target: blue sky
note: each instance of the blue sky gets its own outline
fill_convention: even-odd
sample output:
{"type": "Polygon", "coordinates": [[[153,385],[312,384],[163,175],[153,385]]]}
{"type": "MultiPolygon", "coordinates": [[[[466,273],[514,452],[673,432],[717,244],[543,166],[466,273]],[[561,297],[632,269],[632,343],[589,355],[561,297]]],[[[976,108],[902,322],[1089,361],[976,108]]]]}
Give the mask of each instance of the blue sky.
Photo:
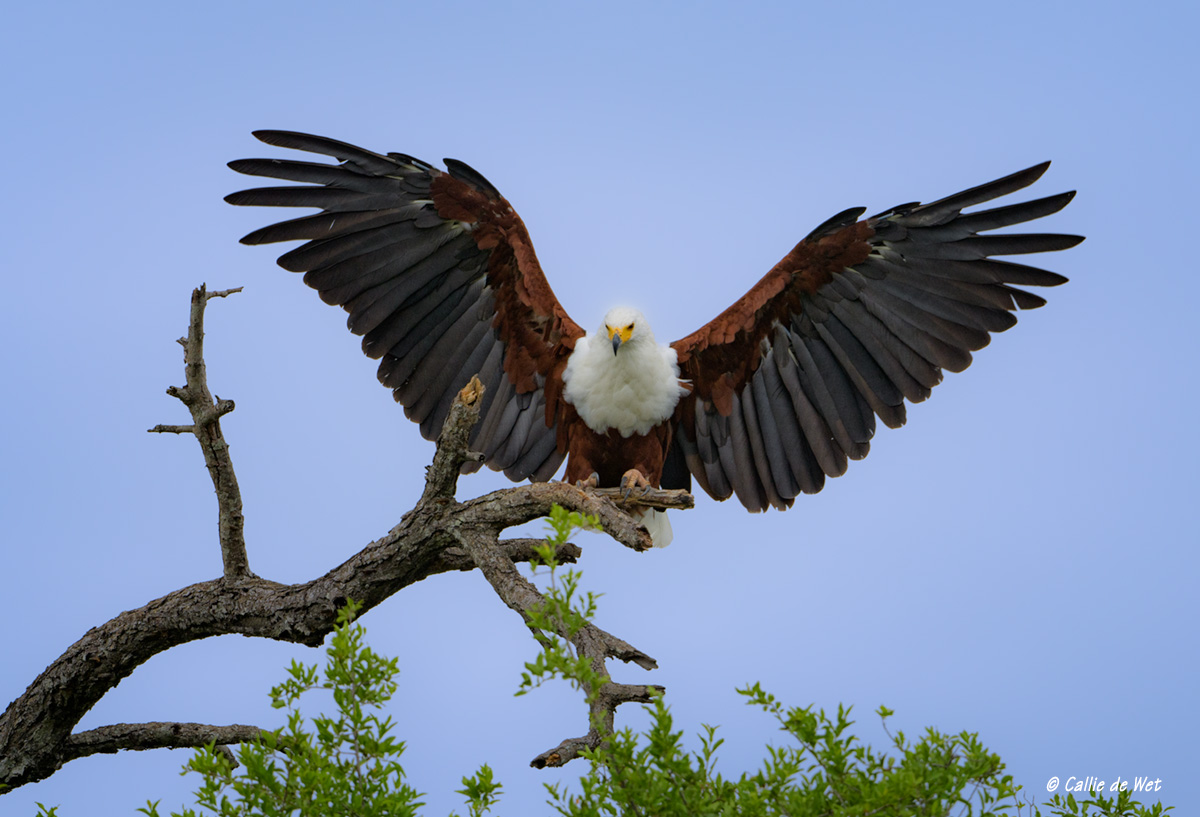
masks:
{"type": "MultiPolygon", "coordinates": [[[[245,495],[251,569],[285,583],[317,576],[390,528],[415,501],[432,448],[402,416],[335,311],[274,264],[275,250],[236,243],[272,214],[226,206],[221,196],[254,183],[224,167],[231,158],[281,154],[249,136],[257,127],[304,130],[435,161],[454,156],[481,170],[522,213],[558,297],[588,329],[616,302],[640,306],[663,341],[686,335],[738,297],[812,227],[843,208],[932,199],[1050,158],[1056,162],[1031,196],[1079,189],[1077,200],[1045,226],[1089,241],[1044,263],[1073,279],[911,410],[906,428],[877,434],[871,456],[787,513],[755,516],[701,497],[696,510],[673,515],[675,545],[639,556],[595,535],[581,536],[587,586],[603,594],[600,624],[659,659],[660,671],[615,667],[616,679],[662,683],[681,727],[722,724],[724,770],[749,768],[780,735],[733,692],[756,680],[791,704],[855,705],[864,738],[882,740],[872,709],[896,709],[895,728],[975,731],[1037,799],[1050,777],[1162,778],[1161,799],[1189,814],[1200,804],[1194,789],[1197,580],[1194,304],[1199,294],[1188,213],[1196,187],[1194,6],[1182,4],[829,4],[339,4],[31,4],[8,11],[0,40],[6,167],[0,322],[3,596],[12,617],[0,685],[6,703],[90,626],[220,570],[211,487],[194,441],[146,434],[147,427],[186,419],[164,388],[182,381],[180,347],[192,286],[246,287],[240,296],[211,305],[207,326],[210,385],[239,406],[223,423],[245,495]]],[[[477,574],[436,577],[404,591],[365,618],[375,648],[399,657],[403,672],[394,715],[409,746],[408,771],[436,815],[459,807],[458,779],[488,761],[507,790],[500,813],[539,813],[543,783],[576,776],[528,770],[527,759],[584,728],[582,707],[568,689],[512,698],[531,640],[477,574]]],[[[158,655],[106,697],[80,726],[167,719],[277,725],[265,695],[291,658],[318,661],[315,650],[225,636],[158,655]]],[[[32,814],[37,800],[70,815],[127,815],[149,798],[177,808],[196,781],[178,776],[184,751],[89,757],[0,800],[0,814],[32,814]]],[[[462,481],[464,498],[504,484],[490,473],[462,481]]]]}

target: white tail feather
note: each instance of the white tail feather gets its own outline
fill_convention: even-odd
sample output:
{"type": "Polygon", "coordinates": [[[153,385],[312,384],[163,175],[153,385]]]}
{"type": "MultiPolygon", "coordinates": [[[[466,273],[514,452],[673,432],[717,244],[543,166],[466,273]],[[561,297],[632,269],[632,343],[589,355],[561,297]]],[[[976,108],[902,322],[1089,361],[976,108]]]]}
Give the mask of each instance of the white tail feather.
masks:
{"type": "Polygon", "coordinates": [[[646,527],[652,539],[653,546],[660,548],[668,546],[673,538],[673,531],[666,511],[649,509],[644,511],[640,519],[641,523],[646,527]]]}

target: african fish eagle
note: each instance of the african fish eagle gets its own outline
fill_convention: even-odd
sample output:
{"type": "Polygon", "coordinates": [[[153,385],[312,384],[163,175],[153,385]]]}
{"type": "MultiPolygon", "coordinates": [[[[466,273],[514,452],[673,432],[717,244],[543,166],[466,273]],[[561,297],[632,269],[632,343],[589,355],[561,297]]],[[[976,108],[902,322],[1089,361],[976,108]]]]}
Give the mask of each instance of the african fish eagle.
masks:
{"type": "MultiPolygon", "coordinates": [[[[363,339],[364,354],[381,361],[377,375],[428,439],[435,439],[458,390],[477,373],[486,389],[470,443],[487,465],[514,480],[549,480],[566,458],[565,480],[600,486],[687,488],[693,478],[716,500],[735,495],[751,511],[788,508],[799,493],[814,493],[868,453],[877,415],[890,428],[905,423],[905,399],[919,403],[942,378],[942,370],[963,371],[994,333],[1015,325],[1014,310],[1041,307],[1046,300],[1017,286],[1059,286],[1066,277],[993,257],[1068,249],[1084,239],[1066,234],[980,234],[1047,216],[1067,206],[1074,192],[968,213],[961,210],[1024,189],[1046,172],[1048,162],[925,205],[911,202],[861,220],[865,207],[842,211],[817,227],[732,306],[686,338],[660,346],[641,312],[623,307],[610,311],[596,332],[588,334],[567,315],[543,274],[524,224],[508,201],[482,175],[461,161],[446,159],[446,172],[401,153],[377,154],[333,139],[270,129],[253,134],[266,144],[334,157],[340,164],[249,158],[229,163],[239,173],[304,183],[246,190],[225,197],[230,204],[317,208],[320,212],[258,229],[240,240],[248,245],[305,239],[277,262],[349,314],[348,328],[363,339]]],[[[670,532],[651,530],[660,546],[670,532]]]]}

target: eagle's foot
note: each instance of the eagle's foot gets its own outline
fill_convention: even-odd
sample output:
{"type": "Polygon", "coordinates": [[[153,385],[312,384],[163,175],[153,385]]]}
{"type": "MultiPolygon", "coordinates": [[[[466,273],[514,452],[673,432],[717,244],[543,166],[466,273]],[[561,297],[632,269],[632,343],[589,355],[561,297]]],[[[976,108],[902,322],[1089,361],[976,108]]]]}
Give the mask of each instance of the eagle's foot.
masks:
{"type": "Polygon", "coordinates": [[[622,502],[628,499],[635,489],[641,488],[641,497],[654,490],[654,486],[650,483],[646,476],[638,469],[630,469],[623,475],[621,480],[622,496],[622,502]]]}
{"type": "Polygon", "coordinates": [[[597,472],[593,471],[586,479],[579,480],[575,483],[576,487],[583,489],[593,489],[599,487],[599,476],[597,472]]]}

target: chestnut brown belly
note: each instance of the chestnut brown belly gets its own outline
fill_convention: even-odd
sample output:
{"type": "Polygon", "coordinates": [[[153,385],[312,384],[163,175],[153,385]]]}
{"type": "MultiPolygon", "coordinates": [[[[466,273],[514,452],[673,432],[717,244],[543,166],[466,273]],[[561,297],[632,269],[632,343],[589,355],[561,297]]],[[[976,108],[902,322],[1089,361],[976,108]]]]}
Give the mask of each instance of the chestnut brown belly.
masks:
{"type": "Polygon", "coordinates": [[[570,451],[565,476],[566,481],[573,483],[587,479],[593,472],[599,476],[599,487],[619,487],[622,477],[628,470],[637,468],[656,488],[660,484],[666,453],[671,441],[672,430],[669,422],[654,427],[645,435],[634,434],[626,438],[613,429],[602,434],[594,432],[581,421],[572,424],[568,434],[570,451]]]}

